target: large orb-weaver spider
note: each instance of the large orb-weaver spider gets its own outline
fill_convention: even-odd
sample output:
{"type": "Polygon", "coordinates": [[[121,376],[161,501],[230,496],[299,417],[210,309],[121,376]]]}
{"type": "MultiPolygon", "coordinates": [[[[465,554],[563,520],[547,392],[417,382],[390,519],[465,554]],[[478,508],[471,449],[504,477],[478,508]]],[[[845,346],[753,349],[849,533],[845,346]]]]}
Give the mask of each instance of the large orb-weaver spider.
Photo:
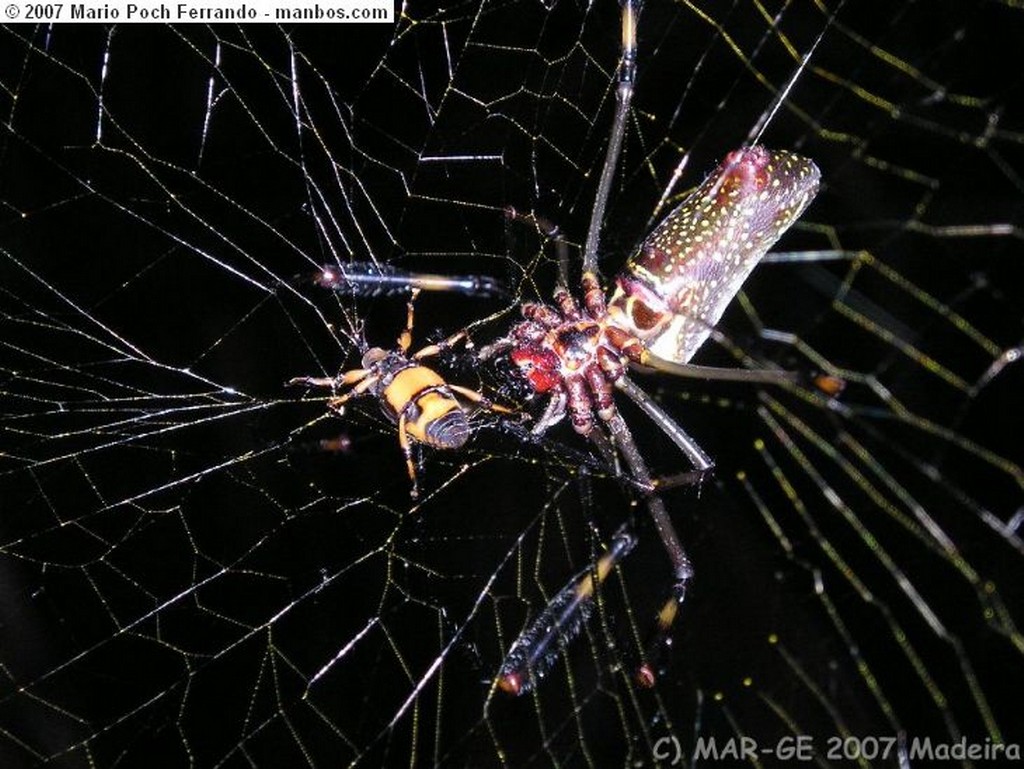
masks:
{"type": "MultiPolygon", "coordinates": [[[[575,430],[598,441],[607,450],[604,434],[596,425],[604,425],[627,466],[633,482],[646,491],[645,502],[672,565],[674,580],[670,597],[659,613],[656,632],[647,647],[636,679],[646,686],[654,683],[654,657],[666,638],[693,575],[692,563],[673,526],[650,471],[613,399],[613,387],[623,392],[641,408],[685,454],[694,470],[689,479],[697,483],[713,469],[713,461],[688,434],[626,375],[629,367],[690,377],[782,383],[795,381],[794,374],[778,370],[716,369],[688,364],[757,263],[813,200],[821,177],[815,163],[795,154],[752,145],[733,151],[651,234],[616,276],[614,292],[607,301],[598,275],[597,254],[601,226],[626,127],[636,70],[636,27],[639,3],[622,2],[622,42],[616,110],[582,256],[582,306],[568,290],[567,248],[559,237],[560,267],[553,306],[535,302],[522,305],[523,319],[507,335],[479,351],[483,359],[506,353],[534,392],[551,396],[533,431],[540,434],[568,414],[575,430]]],[[[541,677],[557,655],[551,650],[573,636],[591,607],[595,588],[632,545],[631,537],[620,533],[594,570],[573,578],[514,642],[496,679],[498,687],[512,694],[524,693],[541,677]]],[[[838,380],[823,376],[818,387],[832,394],[842,385],[838,380]]],[[[534,219],[550,236],[557,237],[552,227],[534,219]]]]}

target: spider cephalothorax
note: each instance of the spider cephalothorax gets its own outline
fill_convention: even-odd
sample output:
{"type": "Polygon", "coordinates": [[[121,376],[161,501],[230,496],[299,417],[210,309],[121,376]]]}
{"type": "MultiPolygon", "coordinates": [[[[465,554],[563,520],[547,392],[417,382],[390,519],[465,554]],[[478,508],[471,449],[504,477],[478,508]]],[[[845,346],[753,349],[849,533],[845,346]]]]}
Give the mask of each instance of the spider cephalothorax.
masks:
{"type": "Polygon", "coordinates": [[[561,312],[542,304],[528,304],[523,307],[523,314],[527,319],[513,330],[510,357],[536,393],[551,393],[552,401],[537,427],[542,430],[560,420],[568,407],[574,429],[582,435],[589,434],[594,424],[592,414],[596,411],[601,418],[607,420],[613,407],[611,384],[623,374],[622,350],[612,342],[616,329],[608,324],[608,315],[585,318],[568,292],[560,290],[557,297],[561,312]]]}

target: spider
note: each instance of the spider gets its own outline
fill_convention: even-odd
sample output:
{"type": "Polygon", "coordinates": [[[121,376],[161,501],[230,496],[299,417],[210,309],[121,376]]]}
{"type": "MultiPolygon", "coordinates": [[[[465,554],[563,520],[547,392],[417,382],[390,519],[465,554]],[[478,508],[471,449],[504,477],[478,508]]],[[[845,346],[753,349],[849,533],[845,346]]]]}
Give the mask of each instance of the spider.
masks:
{"type": "MultiPolygon", "coordinates": [[[[583,251],[581,303],[569,292],[567,247],[552,225],[533,219],[559,246],[559,275],[552,305],[535,302],[522,304],[522,319],[508,334],[479,351],[483,359],[506,353],[532,391],[550,397],[532,432],[542,433],[568,415],[575,431],[596,441],[608,453],[605,429],[629,470],[632,482],[645,490],[645,504],[672,565],[674,582],[636,677],[643,686],[654,684],[654,658],[668,634],[694,573],[691,561],[673,525],[650,471],[613,399],[614,389],[625,393],[680,448],[694,469],[687,481],[697,484],[713,470],[713,460],[626,373],[631,368],[697,378],[782,383],[797,381],[796,374],[779,370],[717,369],[689,363],[758,261],[807,207],[817,192],[820,174],[813,162],[793,153],[751,145],[729,153],[718,167],[651,233],[614,279],[614,290],[608,299],[598,276],[597,255],[600,230],[625,131],[636,71],[636,27],[639,4],[628,0],[622,2],[622,41],[616,110],[583,251]]],[[[528,691],[552,663],[552,649],[569,641],[590,609],[595,588],[628,549],[620,536],[595,572],[571,580],[512,645],[496,680],[498,687],[514,695],[528,691]]],[[[828,394],[839,390],[838,380],[822,376],[817,385],[828,394]]]]}
{"type": "Polygon", "coordinates": [[[343,371],[335,377],[294,377],[287,384],[336,389],[349,386],[349,391],[328,400],[328,407],[340,414],[344,414],[344,405],[352,398],[368,393],[377,398],[387,416],[397,424],[398,439],[405,458],[411,483],[410,494],[414,500],[419,496],[416,468],[413,457],[413,442],[444,450],[456,450],[466,444],[470,434],[469,416],[455,395],[459,395],[482,409],[511,415],[512,410],[493,403],[482,394],[468,388],[448,383],[436,372],[419,362],[453,346],[466,336],[466,331],[460,331],[442,342],[425,347],[410,356],[416,297],[421,289],[413,288],[407,306],[406,326],[398,338],[397,349],[390,351],[377,347],[370,348],[363,355],[360,368],[343,371]]]}

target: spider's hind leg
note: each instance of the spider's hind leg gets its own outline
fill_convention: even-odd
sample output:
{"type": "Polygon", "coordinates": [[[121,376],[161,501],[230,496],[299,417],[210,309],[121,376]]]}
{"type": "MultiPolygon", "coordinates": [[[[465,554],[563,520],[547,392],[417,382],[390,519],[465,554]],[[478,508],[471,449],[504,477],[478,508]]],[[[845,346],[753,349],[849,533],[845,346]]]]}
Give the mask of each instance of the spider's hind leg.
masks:
{"type": "Polygon", "coordinates": [[[622,376],[615,383],[616,387],[624,392],[662,431],[685,455],[693,467],[695,472],[701,474],[701,480],[708,478],[715,468],[714,462],[693,438],[664,411],[648,394],[638,387],[626,376],[622,376]]]}
{"type": "Polygon", "coordinates": [[[635,480],[645,491],[645,503],[672,564],[675,580],[669,597],[658,612],[654,630],[644,645],[643,657],[636,674],[637,682],[644,686],[651,686],[655,681],[658,656],[667,645],[670,632],[694,573],[691,561],[669,517],[660,493],[666,489],[681,485],[698,485],[704,482],[714,470],[714,463],[694,439],[665,412],[649,395],[639,388],[626,376],[621,376],[615,383],[665,434],[686,456],[694,469],[666,478],[654,480],[625,422],[617,410],[607,422],[611,434],[635,480]]]}
{"type": "Polygon", "coordinates": [[[644,501],[672,566],[673,580],[670,595],[659,612],[656,627],[649,640],[645,643],[642,658],[636,674],[636,681],[645,687],[654,684],[656,660],[665,643],[680,606],[684,602],[689,584],[694,575],[692,563],[677,533],[658,490],[657,485],[638,449],[632,434],[621,415],[616,411],[607,422],[608,428],[634,479],[643,487],[648,488],[644,501]]]}

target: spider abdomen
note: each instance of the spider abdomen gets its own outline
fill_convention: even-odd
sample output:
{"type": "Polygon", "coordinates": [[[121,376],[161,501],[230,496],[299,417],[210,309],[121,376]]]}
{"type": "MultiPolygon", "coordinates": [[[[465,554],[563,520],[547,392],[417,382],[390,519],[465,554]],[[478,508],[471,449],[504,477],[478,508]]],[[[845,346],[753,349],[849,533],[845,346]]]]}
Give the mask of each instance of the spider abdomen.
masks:
{"type": "Polygon", "coordinates": [[[652,232],[616,278],[616,287],[609,303],[609,313],[616,325],[643,341],[654,356],[686,364],[707,338],[754,267],[810,203],[819,188],[820,172],[812,161],[793,153],[756,146],[734,151],[652,232]]]}

